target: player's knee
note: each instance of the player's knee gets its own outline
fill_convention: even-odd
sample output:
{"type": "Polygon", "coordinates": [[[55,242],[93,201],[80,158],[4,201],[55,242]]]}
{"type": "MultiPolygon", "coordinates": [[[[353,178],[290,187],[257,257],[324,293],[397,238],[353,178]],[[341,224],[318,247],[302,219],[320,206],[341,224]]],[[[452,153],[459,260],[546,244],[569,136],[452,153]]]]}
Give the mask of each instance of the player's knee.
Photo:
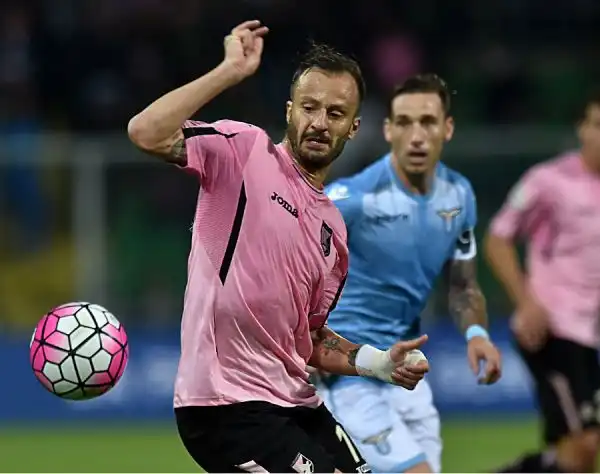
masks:
{"type": "Polygon", "coordinates": [[[563,469],[576,472],[595,472],[597,456],[600,450],[600,430],[596,429],[589,429],[567,437],[560,442],[557,447],[557,453],[558,461],[563,469]]]}
{"type": "Polygon", "coordinates": [[[414,466],[408,468],[404,470],[404,473],[433,473],[435,472],[430,466],[427,462],[422,462],[414,466]]]}

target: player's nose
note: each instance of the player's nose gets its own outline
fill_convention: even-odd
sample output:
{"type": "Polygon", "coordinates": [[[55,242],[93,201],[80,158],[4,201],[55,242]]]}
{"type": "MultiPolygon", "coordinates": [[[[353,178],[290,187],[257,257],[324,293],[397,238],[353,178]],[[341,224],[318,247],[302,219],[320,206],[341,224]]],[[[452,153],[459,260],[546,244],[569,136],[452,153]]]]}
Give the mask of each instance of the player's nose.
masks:
{"type": "Polygon", "coordinates": [[[426,136],[425,132],[423,128],[419,126],[415,126],[417,127],[413,127],[411,131],[410,138],[411,145],[417,146],[421,146],[424,144],[426,136]]]}
{"type": "Polygon", "coordinates": [[[328,126],[327,120],[327,116],[325,111],[321,112],[323,113],[315,114],[311,123],[311,128],[316,131],[322,131],[327,130],[328,126]]]}
{"type": "Polygon", "coordinates": [[[409,149],[412,151],[422,151],[425,147],[425,141],[421,139],[415,139],[410,141],[410,144],[409,149]]]}

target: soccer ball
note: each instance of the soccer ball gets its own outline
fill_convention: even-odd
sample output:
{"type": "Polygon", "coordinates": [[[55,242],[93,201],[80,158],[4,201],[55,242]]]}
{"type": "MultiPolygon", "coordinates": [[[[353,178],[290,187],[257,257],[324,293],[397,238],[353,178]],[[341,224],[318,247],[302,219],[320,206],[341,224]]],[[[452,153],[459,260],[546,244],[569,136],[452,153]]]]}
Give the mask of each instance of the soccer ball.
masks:
{"type": "Polygon", "coordinates": [[[30,343],[30,360],[35,376],[48,391],[62,398],[74,400],[84,400],[97,397],[109,391],[123,375],[128,359],[129,352],[127,335],[123,327],[113,314],[99,305],[82,302],[74,302],[59,306],[45,315],[37,325],[30,343]]]}

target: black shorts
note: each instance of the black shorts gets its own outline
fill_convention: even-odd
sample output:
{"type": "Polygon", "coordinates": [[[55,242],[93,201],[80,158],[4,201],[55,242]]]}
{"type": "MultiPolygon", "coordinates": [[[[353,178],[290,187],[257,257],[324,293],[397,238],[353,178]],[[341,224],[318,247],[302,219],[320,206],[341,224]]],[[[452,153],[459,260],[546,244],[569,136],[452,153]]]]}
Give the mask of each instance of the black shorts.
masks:
{"type": "Polygon", "coordinates": [[[184,445],[194,460],[208,472],[245,472],[310,473],[314,472],[331,473],[336,469],[345,472],[371,473],[358,450],[344,430],[323,404],[316,409],[304,407],[284,408],[265,402],[253,401],[219,406],[175,408],[175,412],[179,433],[184,445]]]}
{"type": "Polygon", "coordinates": [[[565,436],[587,428],[600,426],[598,415],[600,408],[600,366],[597,350],[560,338],[550,337],[540,350],[533,353],[516,344],[534,379],[536,386],[538,406],[544,420],[544,441],[551,446],[565,436]]]}

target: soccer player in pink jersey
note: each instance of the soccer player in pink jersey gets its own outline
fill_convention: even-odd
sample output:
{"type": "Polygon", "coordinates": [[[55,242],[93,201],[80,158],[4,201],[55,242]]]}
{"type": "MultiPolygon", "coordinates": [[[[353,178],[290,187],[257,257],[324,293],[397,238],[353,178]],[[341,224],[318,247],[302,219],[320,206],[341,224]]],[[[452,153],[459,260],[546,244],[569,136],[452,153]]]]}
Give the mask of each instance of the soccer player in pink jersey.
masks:
{"type": "Polygon", "coordinates": [[[192,457],[209,472],[371,472],[342,426],[333,419],[308,381],[307,364],[335,374],[374,377],[412,390],[428,370],[427,363],[404,365],[405,354],[425,343],[426,337],[399,343],[384,351],[368,345],[356,345],[333,332],[324,325],[342,290],[348,270],[346,229],[341,215],[322,191],[328,168],[359,129],[359,109],[365,88],[360,69],[356,62],[327,47],[315,46],[302,61],[291,83],[291,98],[287,105],[287,130],[283,143],[275,144],[260,127],[227,119],[208,124],[189,120],[192,115],[220,93],[257,71],[268,29],[255,20],[239,24],[225,39],[225,58],[219,66],[198,79],[159,98],[129,122],[128,135],[138,147],[184,169],[199,180],[201,186],[194,223],[182,322],[182,352],[176,380],[174,402],[179,434],[192,457]]]}
{"type": "Polygon", "coordinates": [[[516,307],[511,324],[518,348],[535,381],[538,405],[544,422],[544,451],[526,455],[500,472],[594,472],[600,444],[600,370],[598,350],[600,337],[600,94],[588,101],[577,130],[581,145],[580,149],[535,166],[527,172],[512,190],[504,206],[492,222],[486,244],[487,256],[490,264],[516,307]],[[521,269],[513,241],[520,236],[527,240],[527,270],[521,269]]]}

